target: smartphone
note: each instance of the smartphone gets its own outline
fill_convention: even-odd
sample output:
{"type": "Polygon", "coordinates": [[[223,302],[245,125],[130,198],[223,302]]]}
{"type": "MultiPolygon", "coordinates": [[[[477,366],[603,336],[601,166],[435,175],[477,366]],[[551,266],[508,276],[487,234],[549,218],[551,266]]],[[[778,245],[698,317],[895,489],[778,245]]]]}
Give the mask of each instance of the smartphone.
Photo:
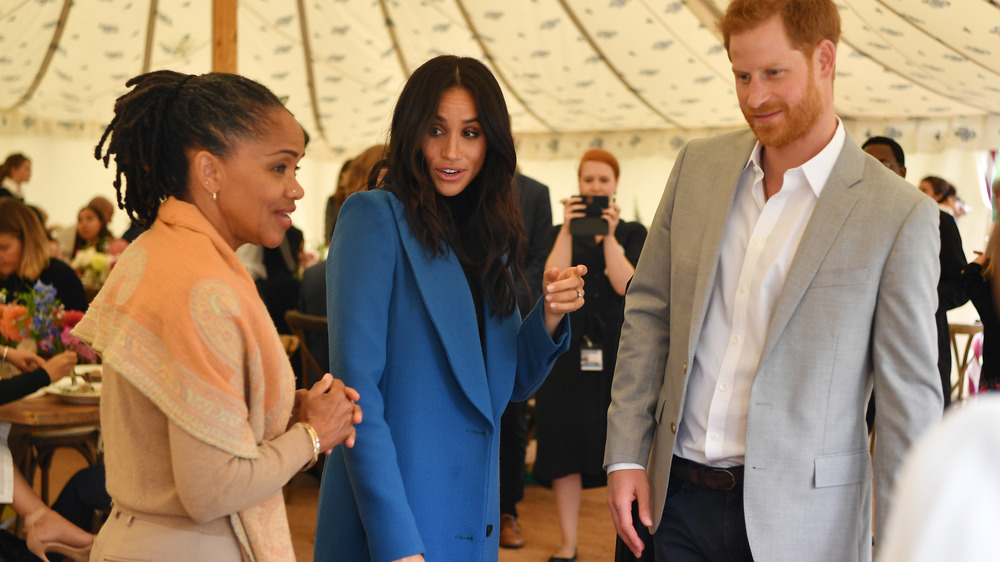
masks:
{"type": "Polygon", "coordinates": [[[603,210],[607,208],[609,204],[609,197],[605,196],[591,196],[577,195],[586,206],[584,210],[585,217],[577,218],[571,220],[570,229],[571,234],[583,236],[606,235],[608,232],[608,222],[602,218],[603,210]]]}

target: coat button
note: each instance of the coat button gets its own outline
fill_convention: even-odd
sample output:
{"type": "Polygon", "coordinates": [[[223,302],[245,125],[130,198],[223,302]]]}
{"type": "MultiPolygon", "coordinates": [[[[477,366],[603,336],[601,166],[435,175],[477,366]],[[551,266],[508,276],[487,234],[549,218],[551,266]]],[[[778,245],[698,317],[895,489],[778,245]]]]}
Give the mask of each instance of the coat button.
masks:
{"type": "Polygon", "coordinates": [[[486,530],[486,537],[490,537],[492,533],[493,527],[493,525],[492,524],[488,524],[486,530]]]}
{"type": "Polygon", "coordinates": [[[670,429],[672,434],[676,434],[677,430],[677,428],[676,423],[671,423],[670,425],[670,429]]]}

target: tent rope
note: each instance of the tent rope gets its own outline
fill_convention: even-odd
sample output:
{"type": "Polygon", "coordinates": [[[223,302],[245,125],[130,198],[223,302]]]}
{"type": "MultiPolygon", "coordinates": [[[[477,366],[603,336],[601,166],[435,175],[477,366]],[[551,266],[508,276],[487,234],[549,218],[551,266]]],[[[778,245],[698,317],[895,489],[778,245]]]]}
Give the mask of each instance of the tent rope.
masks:
{"type": "Polygon", "coordinates": [[[31,84],[22,97],[12,106],[7,110],[12,111],[23,105],[31,99],[44,77],[60,43],[63,32],[65,29],[70,9],[73,4],[73,0],[64,0],[62,8],[54,31],[53,36],[44,58],[31,84]]]}
{"type": "Polygon", "coordinates": [[[312,62],[313,60],[305,8],[304,0],[297,0],[298,17],[300,25],[303,54],[307,81],[307,88],[315,126],[320,137],[328,144],[329,144],[320,114],[318,99],[316,89],[315,75],[312,62]]]}
{"type": "Polygon", "coordinates": [[[474,39],[487,59],[492,70],[498,80],[504,87],[520,104],[524,109],[550,132],[556,132],[555,128],[538,114],[531,107],[520,95],[507,79],[494,58],[491,51],[487,47],[475,25],[473,24],[468,12],[462,0],[455,0],[464,20],[474,39]]]}
{"type": "Polygon", "coordinates": [[[627,82],[619,69],[613,65],[602,49],[597,44],[593,38],[586,30],[576,15],[565,0],[557,0],[580,34],[597,54],[605,65],[610,69],[612,73],[629,92],[640,102],[652,112],[659,117],[665,122],[681,130],[686,130],[687,128],[670,118],[654,106],[639,93],[637,89],[627,82]]]}
{"type": "Polygon", "coordinates": [[[386,30],[392,43],[393,50],[395,53],[403,75],[408,77],[411,73],[408,65],[405,60],[396,32],[395,24],[388,11],[386,0],[379,0],[379,4],[383,17],[386,30]]]}

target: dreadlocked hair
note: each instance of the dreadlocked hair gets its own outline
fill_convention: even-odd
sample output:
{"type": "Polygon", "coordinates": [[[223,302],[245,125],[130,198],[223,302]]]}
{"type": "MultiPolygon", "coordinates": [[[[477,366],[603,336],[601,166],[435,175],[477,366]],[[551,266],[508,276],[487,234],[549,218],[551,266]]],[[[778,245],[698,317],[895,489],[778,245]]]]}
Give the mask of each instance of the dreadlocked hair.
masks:
{"type": "Polygon", "coordinates": [[[237,141],[251,139],[260,134],[272,119],[272,111],[283,107],[280,100],[263,85],[239,75],[220,73],[188,75],[166,70],[147,73],[130,79],[126,84],[131,90],[116,100],[113,118],[95,148],[95,158],[102,161],[107,169],[113,155],[116,168],[114,184],[119,208],[125,209],[131,220],[141,227],[149,227],[156,217],[160,204],[171,196],[182,198],[187,192],[188,171],[187,152],[193,150],[206,150],[219,157],[226,158],[237,141]]]}
{"type": "MultiPolygon", "coordinates": [[[[431,258],[452,249],[465,268],[477,272],[480,285],[493,314],[508,318],[516,309],[515,276],[524,279],[523,264],[526,253],[526,238],[513,186],[516,158],[507,107],[500,86],[490,71],[480,62],[471,58],[442,55],[427,61],[413,73],[402,90],[394,111],[390,128],[390,138],[383,164],[386,169],[383,187],[394,193],[403,205],[411,231],[431,258]],[[475,100],[479,121],[487,141],[487,149],[481,169],[462,195],[469,197],[468,218],[463,217],[464,228],[459,229],[443,196],[437,192],[420,144],[433,124],[443,93],[454,88],[467,90],[475,100]]],[[[373,170],[369,183],[372,188],[377,172],[373,170]]]]}

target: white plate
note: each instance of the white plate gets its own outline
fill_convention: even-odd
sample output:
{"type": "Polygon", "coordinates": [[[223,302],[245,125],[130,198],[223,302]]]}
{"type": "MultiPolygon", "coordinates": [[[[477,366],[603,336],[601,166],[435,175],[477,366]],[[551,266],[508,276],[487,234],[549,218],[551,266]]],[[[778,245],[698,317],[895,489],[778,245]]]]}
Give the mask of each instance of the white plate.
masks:
{"type": "Polygon", "coordinates": [[[70,377],[65,377],[45,388],[46,392],[56,396],[64,402],[74,404],[95,405],[99,404],[100,400],[101,382],[96,382],[92,383],[93,391],[82,391],[77,389],[87,383],[78,377],[75,387],[70,377]]]}
{"type": "Polygon", "coordinates": [[[100,381],[102,377],[103,366],[98,364],[83,364],[79,365],[75,365],[73,369],[74,373],[79,376],[84,376],[89,373],[93,381],[100,381]]]}

